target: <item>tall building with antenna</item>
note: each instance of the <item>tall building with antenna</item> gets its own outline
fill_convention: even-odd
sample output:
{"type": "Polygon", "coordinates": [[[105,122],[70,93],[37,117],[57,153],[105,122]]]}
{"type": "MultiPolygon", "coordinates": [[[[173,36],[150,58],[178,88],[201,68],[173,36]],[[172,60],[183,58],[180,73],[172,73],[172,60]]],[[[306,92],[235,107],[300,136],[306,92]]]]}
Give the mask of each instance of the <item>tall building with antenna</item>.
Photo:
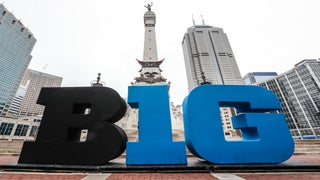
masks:
{"type": "Polygon", "coordinates": [[[202,25],[196,25],[193,18],[193,26],[187,29],[182,42],[185,65],[188,83],[188,90],[190,91],[194,88],[204,83],[209,82],[213,84],[244,84],[230,44],[228,39],[222,28],[205,25],[203,18],[202,19],[202,25]]]}
{"type": "MultiPolygon", "coordinates": [[[[188,28],[183,38],[182,44],[187,78],[188,82],[188,88],[189,92],[198,86],[206,84],[244,84],[230,44],[228,39],[222,28],[206,25],[201,14],[202,21],[202,25],[198,25],[197,26],[193,18],[193,27],[188,28]]],[[[220,110],[222,123],[224,131],[226,137],[232,137],[237,135],[237,131],[233,130],[231,118],[235,113],[234,108],[225,107],[221,107],[220,110]]]]}

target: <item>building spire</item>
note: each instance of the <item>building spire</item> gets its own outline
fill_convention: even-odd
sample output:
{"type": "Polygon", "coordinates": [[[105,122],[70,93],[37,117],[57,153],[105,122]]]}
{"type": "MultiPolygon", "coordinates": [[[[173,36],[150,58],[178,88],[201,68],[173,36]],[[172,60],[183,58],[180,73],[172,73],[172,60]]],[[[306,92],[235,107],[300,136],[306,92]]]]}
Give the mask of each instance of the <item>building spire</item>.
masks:
{"type": "Polygon", "coordinates": [[[201,13],[202,25],[205,25],[204,19],[202,15],[201,13]]]}
{"type": "Polygon", "coordinates": [[[194,26],[195,26],[195,22],[193,14],[192,15],[192,21],[194,26]]]}

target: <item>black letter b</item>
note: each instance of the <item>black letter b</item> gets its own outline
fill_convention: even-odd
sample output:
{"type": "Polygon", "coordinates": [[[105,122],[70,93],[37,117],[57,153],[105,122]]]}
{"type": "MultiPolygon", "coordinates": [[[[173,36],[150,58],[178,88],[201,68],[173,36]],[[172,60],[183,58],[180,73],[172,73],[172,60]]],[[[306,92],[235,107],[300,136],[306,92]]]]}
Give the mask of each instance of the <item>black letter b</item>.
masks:
{"type": "Polygon", "coordinates": [[[115,90],[105,87],[73,87],[69,88],[43,88],[39,96],[38,103],[46,106],[39,130],[37,138],[35,142],[25,142],[22,149],[18,163],[39,164],[84,165],[99,165],[104,164],[122,154],[126,147],[127,136],[121,128],[113,124],[122,118],[126,111],[126,103],[115,90]]]}

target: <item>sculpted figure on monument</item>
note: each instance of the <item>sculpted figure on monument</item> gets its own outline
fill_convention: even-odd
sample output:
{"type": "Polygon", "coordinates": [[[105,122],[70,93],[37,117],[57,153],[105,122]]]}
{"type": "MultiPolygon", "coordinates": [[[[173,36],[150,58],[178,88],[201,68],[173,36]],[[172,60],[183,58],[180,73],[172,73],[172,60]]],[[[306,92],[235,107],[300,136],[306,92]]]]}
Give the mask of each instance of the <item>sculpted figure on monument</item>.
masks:
{"type": "Polygon", "coordinates": [[[151,6],[153,5],[152,1],[151,4],[148,4],[144,6],[149,10],[147,11],[151,11],[151,6]]]}

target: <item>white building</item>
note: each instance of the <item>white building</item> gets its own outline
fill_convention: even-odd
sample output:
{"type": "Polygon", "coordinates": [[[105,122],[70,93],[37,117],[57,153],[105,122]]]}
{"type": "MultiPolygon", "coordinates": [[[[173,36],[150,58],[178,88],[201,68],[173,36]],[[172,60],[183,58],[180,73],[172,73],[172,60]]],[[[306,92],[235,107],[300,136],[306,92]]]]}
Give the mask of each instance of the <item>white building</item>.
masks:
{"type": "MultiPolygon", "coordinates": [[[[205,84],[244,84],[232,50],[228,39],[222,28],[214,27],[206,25],[203,22],[203,25],[195,25],[187,29],[187,31],[184,36],[182,43],[186,72],[188,83],[188,90],[191,91],[196,87],[205,84]]],[[[226,137],[232,137],[238,135],[232,126],[231,117],[234,116],[235,110],[228,108],[220,108],[221,117],[224,131],[226,137]]]]}
{"type": "Polygon", "coordinates": [[[186,71],[188,83],[188,87],[189,91],[200,85],[206,81],[212,84],[244,84],[237,64],[227,36],[224,32],[222,28],[214,27],[206,25],[194,25],[188,29],[183,38],[182,44],[185,64],[186,71]]]}
{"type": "Polygon", "coordinates": [[[40,93],[42,87],[60,87],[62,82],[63,77],[60,77],[53,75],[29,69],[28,68],[22,79],[21,84],[22,85],[26,86],[27,84],[27,90],[25,96],[22,101],[18,116],[20,117],[27,116],[31,116],[42,115],[42,114],[44,110],[44,106],[39,104],[37,104],[38,97],[40,93]]]}
{"type": "Polygon", "coordinates": [[[37,134],[38,130],[42,117],[43,112],[45,107],[36,103],[42,87],[61,87],[62,78],[60,77],[44,73],[28,69],[27,69],[23,77],[19,88],[16,94],[7,114],[7,118],[3,117],[0,117],[0,139],[6,139],[11,140],[15,139],[30,140],[34,140],[37,134]]]}

